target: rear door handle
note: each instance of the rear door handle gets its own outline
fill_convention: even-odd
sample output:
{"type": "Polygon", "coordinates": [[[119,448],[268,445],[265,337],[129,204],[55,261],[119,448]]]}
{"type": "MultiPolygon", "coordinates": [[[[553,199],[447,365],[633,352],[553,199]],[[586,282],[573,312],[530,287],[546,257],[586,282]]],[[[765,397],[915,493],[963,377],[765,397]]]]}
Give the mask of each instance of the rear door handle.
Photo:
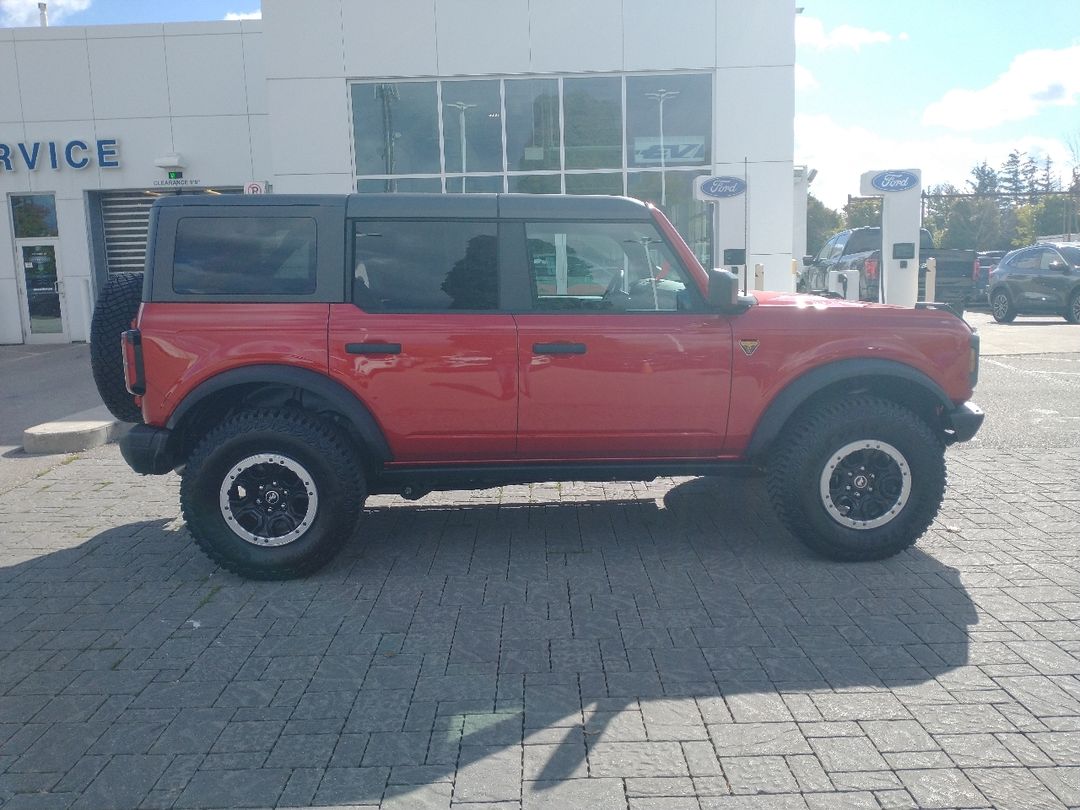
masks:
{"type": "Polygon", "coordinates": [[[346,344],[346,352],[350,354],[399,354],[401,351],[401,343],[384,343],[364,342],[362,343],[350,343],[346,344]]]}
{"type": "Polygon", "coordinates": [[[533,350],[534,354],[543,354],[554,355],[558,354],[575,355],[582,355],[586,353],[586,345],[582,343],[533,343],[533,350]]]}

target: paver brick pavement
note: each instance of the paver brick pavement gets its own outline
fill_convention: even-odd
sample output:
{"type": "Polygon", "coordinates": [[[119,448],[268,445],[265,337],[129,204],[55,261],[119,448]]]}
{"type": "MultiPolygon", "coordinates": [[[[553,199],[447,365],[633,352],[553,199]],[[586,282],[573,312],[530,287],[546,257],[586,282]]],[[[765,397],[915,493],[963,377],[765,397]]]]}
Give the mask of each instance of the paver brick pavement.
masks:
{"type": "Polygon", "coordinates": [[[760,480],[540,485],[432,495],[415,504],[384,496],[370,499],[362,533],[329,568],[301,582],[248,582],[217,569],[195,549],[178,515],[176,477],[138,478],[107,446],[8,490],[0,517],[0,807],[183,808],[306,806],[510,808],[1051,807],[1080,805],[1080,533],[1080,452],[949,451],[950,491],[941,515],[917,548],[881,563],[845,565],[817,559],[788,536],[769,511],[760,480]]]}

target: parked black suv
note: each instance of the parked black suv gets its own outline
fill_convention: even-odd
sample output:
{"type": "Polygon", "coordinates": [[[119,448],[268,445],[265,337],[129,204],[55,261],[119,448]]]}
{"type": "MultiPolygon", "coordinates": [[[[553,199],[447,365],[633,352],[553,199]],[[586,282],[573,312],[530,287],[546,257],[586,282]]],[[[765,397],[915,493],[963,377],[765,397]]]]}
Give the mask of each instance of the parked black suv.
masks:
{"type": "Polygon", "coordinates": [[[1070,323],[1080,323],[1080,243],[1041,243],[1008,253],[989,277],[989,302],[995,320],[1001,323],[1011,323],[1017,315],[1060,314],[1070,323]]]}

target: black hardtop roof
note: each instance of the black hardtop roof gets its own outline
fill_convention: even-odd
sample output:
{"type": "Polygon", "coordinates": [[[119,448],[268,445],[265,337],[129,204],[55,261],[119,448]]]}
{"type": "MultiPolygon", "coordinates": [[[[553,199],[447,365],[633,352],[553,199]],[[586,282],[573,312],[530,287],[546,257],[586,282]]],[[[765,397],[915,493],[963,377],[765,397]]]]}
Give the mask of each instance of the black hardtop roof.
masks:
{"type": "Polygon", "coordinates": [[[585,219],[644,221],[652,218],[644,202],[626,197],[591,195],[495,194],[445,194],[383,193],[378,194],[320,195],[311,194],[221,195],[174,195],[159,197],[154,206],[215,208],[243,206],[313,206],[344,210],[348,218],[380,217],[409,218],[450,217],[454,218],[585,219]]]}

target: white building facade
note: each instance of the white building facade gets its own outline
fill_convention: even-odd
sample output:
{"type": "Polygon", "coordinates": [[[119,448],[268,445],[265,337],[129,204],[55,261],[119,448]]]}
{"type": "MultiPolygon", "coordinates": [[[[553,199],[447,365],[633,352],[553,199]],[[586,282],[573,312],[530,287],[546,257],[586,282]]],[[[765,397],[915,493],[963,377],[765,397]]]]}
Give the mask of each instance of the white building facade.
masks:
{"type": "Polygon", "coordinates": [[[238,193],[253,182],[279,193],[342,193],[365,192],[627,194],[660,204],[705,264],[725,248],[747,248],[747,262],[766,265],[766,287],[790,290],[793,224],[794,6],[792,0],[677,0],[665,5],[637,0],[407,0],[375,5],[349,0],[263,0],[263,21],[0,30],[0,99],[0,343],[87,341],[93,301],[110,273],[142,268],[149,206],[162,193],[238,193]],[[693,180],[707,175],[734,175],[747,180],[743,206],[727,206],[716,234],[706,204],[693,200],[693,180]]]}

